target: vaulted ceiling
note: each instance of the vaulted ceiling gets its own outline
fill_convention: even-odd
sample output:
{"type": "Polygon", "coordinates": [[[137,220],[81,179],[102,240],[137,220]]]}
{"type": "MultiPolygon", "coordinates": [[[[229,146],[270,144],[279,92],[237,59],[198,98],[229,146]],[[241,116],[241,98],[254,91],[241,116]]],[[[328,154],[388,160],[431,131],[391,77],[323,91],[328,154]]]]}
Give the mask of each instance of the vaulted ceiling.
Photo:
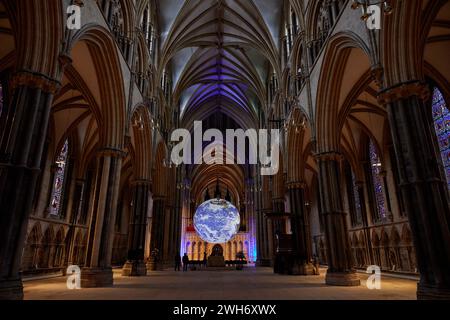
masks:
{"type": "MultiPolygon", "coordinates": [[[[269,73],[280,74],[279,41],[283,0],[160,0],[159,4],[161,35],[161,54],[160,75],[165,71],[172,75],[174,104],[179,104],[181,111],[181,126],[192,130],[194,121],[206,120],[204,129],[230,118],[239,128],[257,128],[259,123],[258,117],[260,110],[267,108],[267,90],[266,85],[269,73]]],[[[199,201],[207,187],[213,188],[219,178],[221,188],[230,190],[236,201],[244,192],[244,169],[240,166],[213,165],[215,166],[200,166],[191,168],[195,196],[199,201]]]]}
{"type": "Polygon", "coordinates": [[[162,31],[161,42],[162,50],[161,69],[171,70],[174,87],[174,101],[180,104],[183,127],[190,127],[193,120],[202,120],[216,113],[222,112],[233,118],[244,127],[258,126],[258,108],[264,108],[266,103],[266,80],[269,72],[279,73],[278,41],[282,7],[279,0],[159,0],[160,22],[162,31]]]}

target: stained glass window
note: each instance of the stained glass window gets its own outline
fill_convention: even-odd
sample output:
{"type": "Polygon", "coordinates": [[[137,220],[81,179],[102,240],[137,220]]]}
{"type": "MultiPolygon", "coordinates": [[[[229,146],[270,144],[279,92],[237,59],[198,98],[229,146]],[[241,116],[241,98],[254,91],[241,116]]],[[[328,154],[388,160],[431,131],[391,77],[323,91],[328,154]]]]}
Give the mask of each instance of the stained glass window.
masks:
{"type": "Polygon", "coordinates": [[[433,92],[432,109],[433,118],[435,127],[435,131],[438,139],[440,151],[449,189],[450,189],[450,112],[448,109],[442,94],[438,88],[434,88],[433,92]]]}
{"type": "Polygon", "coordinates": [[[0,115],[1,117],[3,106],[3,88],[1,82],[0,84],[0,115]]]}
{"type": "Polygon", "coordinates": [[[354,174],[352,170],[351,174],[352,176],[352,181],[353,197],[355,208],[355,220],[356,225],[358,225],[362,224],[362,209],[360,197],[359,192],[359,188],[354,174]]]}
{"type": "Polygon", "coordinates": [[[66,140],[56,160],[55,165],[55,169],[51,199],[50,206],[50,214],[54,216],[59,216],[61,208],[61,203],[63,199],[63,195],[64,183],[66,175],[67,169],[68,151],[69,145],[68,140],[66,140]]]}
{"type": "Polygon", "coordinates": [[[370,153],[370,161],[372,181],[374,190],[375,202],[377,216],[378,220],[385,220],[386,216],[385,200],[383,188],[383,178],[381,174],[382,166],[379,156],[377,148],[373,141],[370,141],[369,151],[370,153]]]}

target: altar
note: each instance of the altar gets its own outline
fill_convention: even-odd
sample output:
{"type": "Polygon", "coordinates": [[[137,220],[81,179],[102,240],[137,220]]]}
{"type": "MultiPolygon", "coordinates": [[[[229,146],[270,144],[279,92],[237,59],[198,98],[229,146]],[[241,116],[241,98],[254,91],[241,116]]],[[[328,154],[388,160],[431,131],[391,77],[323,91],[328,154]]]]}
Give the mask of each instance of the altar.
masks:
{"type": "Polygon", "coordinates": [[[223,253],[223,249],[221,245],[218,244],[214,246],[212,250],[212,254],[208,257],[207,263],[207,267],[210,268],[222,268],[226,267],[225,260],[223,253]]]}

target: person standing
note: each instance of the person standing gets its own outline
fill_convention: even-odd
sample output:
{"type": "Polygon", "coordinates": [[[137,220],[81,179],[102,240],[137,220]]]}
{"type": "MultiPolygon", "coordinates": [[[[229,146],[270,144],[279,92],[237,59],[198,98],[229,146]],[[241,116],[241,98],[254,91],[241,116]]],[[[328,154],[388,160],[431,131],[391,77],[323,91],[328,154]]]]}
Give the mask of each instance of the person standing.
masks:
{"type": "Polygon", "coordinates": [[[189,259],[187,253],[185,253],[182,260],[183,264],[183,271],[188,271],[189,259]]]}
{"type": "Polygon", "coordinates": [[[207,264],[207,256],[206,252],[204,252],[203,259],[203,267],[206,268],[207,264]]]}

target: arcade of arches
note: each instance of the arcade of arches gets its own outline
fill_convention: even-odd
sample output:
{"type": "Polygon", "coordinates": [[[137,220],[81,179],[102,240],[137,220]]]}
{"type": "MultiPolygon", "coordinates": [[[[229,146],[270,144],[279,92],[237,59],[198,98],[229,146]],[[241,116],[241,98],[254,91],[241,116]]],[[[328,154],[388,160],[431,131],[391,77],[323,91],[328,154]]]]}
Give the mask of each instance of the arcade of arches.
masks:
{"type": "Polygon", "coordinates": [[[100,287],[113,285],[113,267],[121,267],[123,276],[139,276],[173,267],[175,255],[187,253],[191,260],[202,260],[205,251],[209,255],[214,246],[198,238],[192,225],[195,208],[209,197],[226,197],[240,210],[241,224],[236,238],[221,246],[226,260],[234,260],[241,251],[254,268],[273,268],[275,273],[314,277],[319,264],[327,268],[324,281],[330,286],[360,286],[356,270],[377,264],[383,271],[421,276],[417,288],[418,299],[450,298],[450,67],[447,55],[450,50],[450,0],[389,1],[393,12],[382,16],[381,30],[371,30],[361,18],[361,11],[352,9],[352,1],[272,0],[0,0],[0,298],[23,299],[23,277],[59,272],[74,264],[82,267],[81,280],[82,287],[100,287]],[[170,136],[175,128],[194,129],[194,121],[203,121],[203,129],[279,129],[281,134],[279,171],[275,176],[260,176],[261,165],[239,164],[172,165],[170,136]],[[81,30],[71,30],[66,27],[68,5],[81,6],[81,30]]]}

